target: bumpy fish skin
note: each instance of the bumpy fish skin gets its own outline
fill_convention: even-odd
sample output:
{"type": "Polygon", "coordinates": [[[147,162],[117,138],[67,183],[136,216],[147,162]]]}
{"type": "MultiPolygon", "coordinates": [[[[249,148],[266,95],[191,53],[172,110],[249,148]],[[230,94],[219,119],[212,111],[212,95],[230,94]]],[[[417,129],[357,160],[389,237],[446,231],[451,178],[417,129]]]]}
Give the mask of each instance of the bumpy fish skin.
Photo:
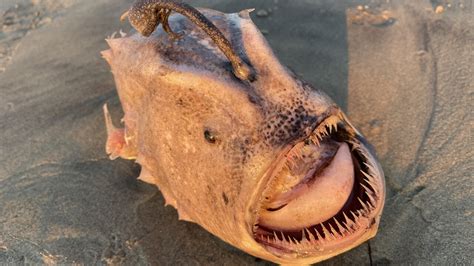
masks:
{"type": "MultiPolygon", "coordinates": [[[[184,32],[183,38],[172,40],[160,27],[149,37],[144,37],[139,34],[106,40],[111,49],[101,52],[111,67],[124,113],[124,129],[115,129],[108,120],[108,153],[114,158],[119,156],[129,159],[134,159],[143,167],[139,179],[158,186],[168,204],[177,208],[180,219],[197,223],[213,234],[227,242],[255,256],[279,263],[312,263],[332,257],[361,243],[375,235],[383,206],[383,174],[380,168],[373,169],[373,175],[377,174],[381,179],[379,200],[374,208],[378,210],[374,217],[367,218],[366,229],[358,235],[332,249],[314,252],[296,252],[283,253],[264,246],[255,240],[254,232],[262,196],[271,177],[270,172],[276,161],[289,151],[294,144],[306,138],[327,116],[341,114],[340,109],[323,92],[316,90],[297,78],[280,63],[259,31],[250,19],[249,10],[234,14],[227,14],[207,9],[198,9],[219,28],[235,49],[257,72],[256,80],[252,82],[241,81],[235,77],[227,59],[206,34],[181,15],[175,14],[170,16],[169,23],[175,32],[184,32]],[[120,143],[119,148],[113,143],[120,143]]],[[[354,131],[357,139],[364,143],[359,133],[354,131]]],[[[367,156],[375,163],[375,158],[368,151],[367,156]]]]}

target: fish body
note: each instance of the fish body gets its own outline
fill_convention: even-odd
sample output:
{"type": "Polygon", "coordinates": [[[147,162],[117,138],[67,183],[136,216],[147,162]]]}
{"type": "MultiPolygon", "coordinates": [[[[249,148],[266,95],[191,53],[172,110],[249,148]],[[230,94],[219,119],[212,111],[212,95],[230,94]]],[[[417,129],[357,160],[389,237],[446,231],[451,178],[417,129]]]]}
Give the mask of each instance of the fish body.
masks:
{"type": "Polygon", "coordinates": [[[344,113],[327,95],[300,79],[279,62],[263,36],[251,20],[248,9],[239,13],[227,14],[208,9],[198,10],[217,27],[231,44],[236,52],[254,71],[255,76],[252,80],[239,77],[226,55],[206,33],[181,14],[170,14],[168,21],[174,32],[183,33],[180,39],[172,38],[160,27],[146,37],[138,33],[128,36],[107,39],[110,48],[102,53],[112,69],[124,115],[124,128],[115,128],[105,105],[104,108],[108,134],[106,149],[112,159],[119,157],[136,160],[142,167],[139,179],[158,186],[168,204],[176,208],[180,219],[196,223],[228,243],[258,257],[278,263],[289,264],[313,263],[335,256],[360,244],[376,234],[384,204],[385,190],[383,172],[373,152],[361,134],[352,126],[344,113]]]}

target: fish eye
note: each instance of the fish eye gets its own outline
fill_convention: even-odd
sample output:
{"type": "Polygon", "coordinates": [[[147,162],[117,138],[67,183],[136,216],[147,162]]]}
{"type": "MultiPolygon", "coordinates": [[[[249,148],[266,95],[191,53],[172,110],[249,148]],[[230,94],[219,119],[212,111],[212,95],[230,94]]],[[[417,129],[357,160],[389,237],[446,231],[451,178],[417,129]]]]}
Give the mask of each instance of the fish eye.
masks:
{"type": "Polygon", "coordinates": [[[204,132],[204,136],[207,141],[208,142],[213,144],[216,143],[216,137],[209,129],[205,129],[204,132]]]}

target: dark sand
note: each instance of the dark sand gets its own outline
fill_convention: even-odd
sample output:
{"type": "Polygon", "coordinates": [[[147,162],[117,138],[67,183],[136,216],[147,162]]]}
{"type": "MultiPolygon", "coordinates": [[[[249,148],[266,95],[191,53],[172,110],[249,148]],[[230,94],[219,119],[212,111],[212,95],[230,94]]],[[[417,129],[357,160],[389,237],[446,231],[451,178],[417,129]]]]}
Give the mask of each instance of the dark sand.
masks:
{"type": "MultiPolygon", "coordinates": [[[[118,18],[131,2],[123,0],[49,0],[23,1],[1,0],[0,9],[0,263],[94,263],[222,265],[266,263],[232,248],[194,224],[178,221],[176,211],[163,205],[163,198],[156,188],[136,180],[140,168],[132,162],[121,160],[109,161],[104,153],[105,130],[101,106],[107,101],[116,118],[121,112],[111,72],[99,52],[107,48],[104,38],[121,28],[129,30],[128,24],[120,24],[118,18]]],[[[451,1],[451,8],[441,1],[383,1],[380,5],[370,1],[275,1],[210,1],[200,0],[192,4],[230,12],[256,6],[253,16],[281,60],[315,86],[323,89],[340,104],[375,147],[385,171],[388,194],[379,234],[371,242],[323,263],[329,265],[352,264],[471,264],[474,260],[473,140],[472,135],[474,12],[472,1],[451,1]],[[368,4],[371,14],[355,7],[368,4]]]]}

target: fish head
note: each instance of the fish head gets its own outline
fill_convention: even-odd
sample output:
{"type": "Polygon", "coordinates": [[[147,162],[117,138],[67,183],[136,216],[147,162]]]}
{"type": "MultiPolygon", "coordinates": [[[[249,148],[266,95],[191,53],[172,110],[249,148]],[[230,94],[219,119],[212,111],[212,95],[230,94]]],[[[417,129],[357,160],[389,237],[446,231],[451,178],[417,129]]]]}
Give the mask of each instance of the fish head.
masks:
{"type": "Polygon", "coordinates": [[[161,28],[146,38],[138,34],[108,40],[110,49],[102,53],[112,68],[124,114],[125,137],[128,150],[135,150],[136,161],[143,167],[140,178],[159,187],[167,203],[177,208],[180,219],[195,222],[225,241],[255,256],[279,263],[312,263],[326,259],[355,247],[376,234],[384,203],[385,192],[383,172],[369,144],[337,105],[325,94],[300,79],[280,63],[262,35],[250,19],[249,10],[234,14],[226,14],[207,9],[199,10],[218,27],[256,72],[256,78],[253,82],[239,80],[233,74],[231,65],[206,34],[180,15],[172,15],[169,23],[178,31],[185,32],[184,37],[177,41],[169,39],[161,28]]]}

